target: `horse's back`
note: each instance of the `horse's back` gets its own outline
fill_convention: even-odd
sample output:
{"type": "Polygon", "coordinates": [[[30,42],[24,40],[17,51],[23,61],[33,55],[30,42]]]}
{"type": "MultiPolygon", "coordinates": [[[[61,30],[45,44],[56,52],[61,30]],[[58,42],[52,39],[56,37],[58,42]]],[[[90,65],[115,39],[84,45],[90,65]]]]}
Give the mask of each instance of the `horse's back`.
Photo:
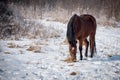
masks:
{"type": "Polygon", "coordinates": [[[96,23],[96,19],[91,15],[87,14],[82,14],[84,15],[80,15],[80,16],[84,21],[85,26],[83,26],[87,28],[87,30],[91,30],[92,32],[96,32],[96,27],[97,27],[96,23]]]}
{"type": "Polygon", "coordinates": [[[91,24],[93,24],[95,28],[96,26],[96,21],[95,17],[91,16],[93,15],[88,14],[84,14],[79,16],[86,22],[86,24],[91,22],[91,24]]]}

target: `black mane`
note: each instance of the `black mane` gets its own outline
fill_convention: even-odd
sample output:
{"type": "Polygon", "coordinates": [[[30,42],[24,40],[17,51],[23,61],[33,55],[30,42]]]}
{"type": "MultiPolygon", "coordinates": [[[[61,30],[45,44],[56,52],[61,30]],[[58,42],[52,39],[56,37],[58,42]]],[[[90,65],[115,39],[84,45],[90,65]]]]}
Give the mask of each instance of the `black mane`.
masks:
{"type": "Polygon", "coordinates": [[[73,23],[75,22],[73,22],[75,17],[76,16],[78,15],[74,14],[70,19],[69,23],[68,21],[67,30],[67,38],[70,44],[74,47],[76,47],[76,42],[75,38],[74,27],[73,23]]]}

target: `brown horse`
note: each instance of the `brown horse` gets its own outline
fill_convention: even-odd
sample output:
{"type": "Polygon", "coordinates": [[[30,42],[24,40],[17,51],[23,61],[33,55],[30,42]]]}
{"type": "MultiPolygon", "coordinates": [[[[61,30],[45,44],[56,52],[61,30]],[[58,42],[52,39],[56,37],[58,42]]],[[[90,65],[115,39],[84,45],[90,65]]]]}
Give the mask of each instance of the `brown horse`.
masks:
{"type": "Polygon", "coordinates": [[[70,18],[70,19],[67,26],[67,38],[69,45],[69,49],[72,61],[76,61],[76,54],[77,48],[76,44],[78,40],[79,42],[80,57],[81,61],[83,59],[82,52],[82,45],[85,45],[86,48],[85,53],[86,58],[88,56],[87,52],[88,54],[88,48],[89,44],[90,41],[90,50],[91,54],[90,57],[92,58],[94,54],[94,53],[96,50],[96,46],[95,39],[96,29],[97,27],[95,18],[91,15],[87,14],[84,14],[79,16],[75,14],[70,18]],[[89,35],[89,42],[88,42],[87,38],[89,35]]]}

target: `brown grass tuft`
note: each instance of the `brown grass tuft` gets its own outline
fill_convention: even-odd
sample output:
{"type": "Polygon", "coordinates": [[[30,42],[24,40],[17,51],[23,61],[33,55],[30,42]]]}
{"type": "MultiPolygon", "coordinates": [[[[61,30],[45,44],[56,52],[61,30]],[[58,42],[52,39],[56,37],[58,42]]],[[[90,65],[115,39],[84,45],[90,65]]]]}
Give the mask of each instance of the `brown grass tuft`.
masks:
{"type": "Polygon", "coordinates": [[[71,72],[70,75],[77,75],[77,72],[71,72]]]}
{"type": "Polygon", "coordinates": [[[30,51],[34,51],[36,47],[35,46],[31,46],[26,50],[30,51]]]}
{"type": "Polygon", "coordinates": [[[6,52],[3,53],[7,54],[12,54],[10,52],[6,51],[6,52]]]}
{"type": "Polygon", "coordinates": [[[108,57],[112,57],[114,55],[112,54],[107,54],[108,57]]]}
{"type": "Polygon", "coordinates": [[[30,47],[26,50],[28,51],[33,51],[35,53],[40,53],[41,51],[41,47],[37,46],[29,46],[30,47]]]}
{"type": "Polygon", "coordinates": [[[35,50],[34,53],[41,53],[41,51],[39,50],[35,50]]]}
{"type": "Polygon", "coordinates": [[[63,61],[69,63],[76,62],[76,60],[73,60],[72,57],[69,57],[63,61]]]}
{"type": "Polygon", "coordinates": [[[61,44],[65,45],[69,44],[67,39],[64,40],[64,41],[59,44],[61,44]]]}
{"type": "Polygon", "coordinates": [[[8,43],[8,47],[11,48],[16,48],[18,46],[13,43],[8,43]]]}

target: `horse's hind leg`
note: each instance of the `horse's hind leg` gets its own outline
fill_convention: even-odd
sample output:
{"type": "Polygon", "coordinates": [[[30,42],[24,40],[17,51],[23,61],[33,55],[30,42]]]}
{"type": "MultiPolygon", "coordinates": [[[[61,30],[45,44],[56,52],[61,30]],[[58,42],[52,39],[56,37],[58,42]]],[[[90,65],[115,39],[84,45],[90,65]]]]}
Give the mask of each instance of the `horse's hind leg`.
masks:
{"type": "Polygon", "coordinates": [[[90,57],[92,58],[94,54],[95,41],[95,34],[90,34],[90,50],[91,54],[90,57]]]}
{"type": "Polygon", "coordinates": [[[80,60],[84,59],[83,58],[82,53],[82,40],[79,40],[79,44],[80,56],[80,60]]]}
{"type": "Polygon", "coordinates": [[[85,57],[89,56],[88,55],[88,49],[89,43],[87,39],[85,39],[83,43],[84,44],[86,48],[85,53],[85,57]]]}

